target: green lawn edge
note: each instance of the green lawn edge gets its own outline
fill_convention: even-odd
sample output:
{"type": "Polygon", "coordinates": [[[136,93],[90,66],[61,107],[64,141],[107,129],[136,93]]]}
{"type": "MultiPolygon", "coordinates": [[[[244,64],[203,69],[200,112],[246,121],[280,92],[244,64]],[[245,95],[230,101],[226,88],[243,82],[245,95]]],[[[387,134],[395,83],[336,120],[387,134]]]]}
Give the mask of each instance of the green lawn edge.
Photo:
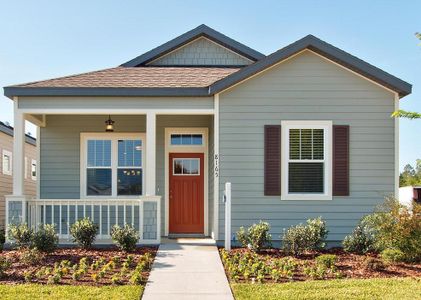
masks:
{"type": "Polygon", "coordinates": [[[357,299],[409,299],[413,300],[417,299],[421,299],[421,278],[386,278],[382,279],[346,279],[334,280],[316,281],[296,282],[276,284],[231,283],[231,286],[236,300],[244,300],[248,299],[259,300],[266,300],[275,299],[279,300],[286,299],[357,299]]]}
{"type": "Polygon", "coordinates": [[[27,299],[36,300],[41,299],[45,300],[52,299],[56,300],[65,299],[74,299],[81,300],[85,299],[112,300],[125,300],[140,299],[143,292],[144,287],[136,285],[112,286],[85,286],[81,285],[77,286],[63,285],[51,285],[29,284],[3,285],[0,285],[0,291],[1,299],[27,299]]]}

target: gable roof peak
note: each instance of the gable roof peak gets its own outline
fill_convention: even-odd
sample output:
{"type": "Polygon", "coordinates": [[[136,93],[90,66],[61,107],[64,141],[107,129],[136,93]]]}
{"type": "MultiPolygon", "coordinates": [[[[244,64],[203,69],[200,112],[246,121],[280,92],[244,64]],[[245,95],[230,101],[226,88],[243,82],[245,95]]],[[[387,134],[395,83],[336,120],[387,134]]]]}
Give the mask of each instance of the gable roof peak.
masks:
{"type": "Polygon", "coordinates": [[[123,67],[134,67],[143,66],[152,61],[188,43],[201,37],[205,37],[222,46],[229,49],[234,52],[253,61],[257,61],[265,57],[265,55],[239,42],[234,40],[204,24],[201,24],[195,28],[163,44],[121,65],[123,67]]]}

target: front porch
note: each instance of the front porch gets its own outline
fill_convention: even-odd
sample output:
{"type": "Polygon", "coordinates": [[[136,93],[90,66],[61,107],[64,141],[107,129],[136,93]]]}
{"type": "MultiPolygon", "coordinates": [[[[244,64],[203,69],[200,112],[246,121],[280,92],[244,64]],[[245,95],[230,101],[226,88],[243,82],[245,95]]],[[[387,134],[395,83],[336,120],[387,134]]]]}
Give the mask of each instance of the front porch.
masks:
{"type": "Polygon", "coordinates": [[[74,110],[53,108],[49,109],[27,108],[15,99],[15,125],[13,189],[13,195],[7,196],[6,229],[9,223],[25,222],[37,231],[38,224],[54,224],[61,244],[71,244],[69,232],[70,226],[77,220],[88,217],[98,226],[97,244],[111,244],[110,231],[113,225],[131,224],[140,234],[139,244],[159,244],[162,236],[197,233],[202,236],[210,236],[216,239],[218,226],[217,211],[218,195],[214,169],[214,158],[218,151],[215,145],[215,126],[214,109],[196,109],[192,110],[166,109],[115,109],[107,108],[95,109],[91,108],[74,110]],[[29,120],[40,127],[37,133],[39,144],[37,198],[31,199],[22,193],[23,170],[22,138],[25,120],[29,120]],[[174,193],[171,188],[174,175],[191,179],[196,175],[203,180],[203,187],[199,194],[192,188],[174,193]],[[195,222],[201,222],[202,230],[191,232],[187,230],[178,231],[171,224],[180,221],[180,216],[195,222]],[[197,146],[193,143],[181,144],[173,144],[174,137],[190,136],[201,136],[203,143],[197,146]],[[191,170],[182,167],[181,174],[176,174],[176,167],[185,160],[177,158],[184,154],[191,170]],[[105,123],[109,114],[115,123],[113,132],[105,132],[105,123]],[[195,170],[193,157],[198,154],[203,155],[203,160],[198,165],[199,169],[195,170]],[[178,212],[173,200],[178,192],[185,206],[178,205],[178,212]],[[196,209],[196,215],[186,214],[182,213],[190,209],[196,209]],[[126,150],[120,150],[120,143],[127,141],[126,150]],[[105,147],[103,141],[110,141],[109,146],[105,147]],[[101,149],[96,145],[96,141],[101,142],[101,149]],[[201,200],[199,210],[195,203],[201,200]],[[93,149],[89,148],[89,143],[95,144],[93,149]],[[129,173],[137,176],[128,178],[129,173]],[[186,197],[186,191],[193,194],[186,197]],[[95,155],[95,162],[90,156],[95,155]]]}

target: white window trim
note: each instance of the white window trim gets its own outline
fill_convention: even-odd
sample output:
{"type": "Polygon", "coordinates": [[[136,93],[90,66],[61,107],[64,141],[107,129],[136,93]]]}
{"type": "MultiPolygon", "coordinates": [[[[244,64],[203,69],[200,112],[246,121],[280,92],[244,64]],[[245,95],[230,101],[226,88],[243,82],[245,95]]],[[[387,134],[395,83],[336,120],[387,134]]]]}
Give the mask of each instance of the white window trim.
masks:
{"type": "Polygon", "coordinates": [[[165,216],[164,235],[168,237],[169,231],[169,153],[204,153],[204,165],[203,169],[204,183],[204,233],[206,237],[209,233],[209,213],[208,209],[209,203],[208,196],[209,170],[208,172],[209,162],[208,154],[209,156],[208,142],[209,132],[208,128],[195,127],[187,128],[173,128],[167,127],[165,130],[165,204],[165,216]],[[171,134],[203,134],[203,144],[198,147],[192,147],[192,145],[171,145],[171,134]]]}
{"type": "Polygon", "coordinates": [[[145,193],[146,185],[145,187],[146,169],[145,159],[146,147],[146,138],[145,133],[107,132],[102,133],[80,133],[80,195],[81,199],[107,199],[111,198],[124,199],[138,198],[146,194],[145,193]],[[112,187],[112,191],[111,195],[103,195],[99,196],[95,195],[87,195],[86,187],[87,187],[86,183],[87,155],[87,141],[90,139],[98,139],[111,140],[111,163],[112,177],[111,181],[112,187]],[[125,195],[117,196],[117,180],[118,160],[118,139],[140,139],[142,142],[142,195],[125,195]]]}
{"type": "Polygon", "coordinates": [[[192,147],[201,148],[205,146],[205,142],[204,138],[205,138],[203,133],[171,133],[169,139],[169,146],[174,147],[192,147]],[[171,143],[171,139],[173,135],[201,135],[202,137],[202,144],[173,144],[171,143]]]}
{"type": "Polygon", "coordinates": [[[12,152],[7,150],[3,149],[2,154],[2,171],[4,175],[12,175],[13,163],[13,156],[12,152]],[[9,157],[9,168],[8,170],[4,169],[4,157],[7,156],[9,157]]]}
{"type": "Polygon", "coordinates": [[[24,178],[27,179],[28,175],[27,177],[28,169],[28,159],[25,155],[24,164],[24,169],[25,167],[24,174],[24,178]]]}
{"type": "Polygon", "coordinates": [[[31,161],[31,179],[35,181],[36,179],[37,181],[38,169],[37,161],[33,159],[31,161]],[[33,176],[33,173],[32,168],[34,164],[35,166],[35,174],[37,175],[33,176]]]}
{"type": "Polygon", "coordinates": [[[282,163],[281,174],[281,200],[332,200],[332,128],[333,124],[332,121],[281,121],[281,131],[282,129],[281,138],[281,159],[282,163]],[[289,194],[288,189],[288,173],[289,151],[289,129],[324,129],[324,161],[325,165],[324,182],[324,194],[289,194]]]}

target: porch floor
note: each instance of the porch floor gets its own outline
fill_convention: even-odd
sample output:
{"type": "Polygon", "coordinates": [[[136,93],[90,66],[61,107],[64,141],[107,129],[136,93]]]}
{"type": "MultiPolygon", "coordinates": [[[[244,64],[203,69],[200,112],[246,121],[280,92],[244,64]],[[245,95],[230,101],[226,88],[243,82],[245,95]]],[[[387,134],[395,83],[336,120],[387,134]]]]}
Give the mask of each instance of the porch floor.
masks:
{"type": "Polygon", "coordinates": [[[182,299],[209,299],[234,300],[221,262],[219,256],[218,250],[213,240],[207,239],[182,238],[173,240],[167,239],[162,240],[147,284],[142,299],[146,300],[155,299],[169,299],[173,300],[182,299]]]}

